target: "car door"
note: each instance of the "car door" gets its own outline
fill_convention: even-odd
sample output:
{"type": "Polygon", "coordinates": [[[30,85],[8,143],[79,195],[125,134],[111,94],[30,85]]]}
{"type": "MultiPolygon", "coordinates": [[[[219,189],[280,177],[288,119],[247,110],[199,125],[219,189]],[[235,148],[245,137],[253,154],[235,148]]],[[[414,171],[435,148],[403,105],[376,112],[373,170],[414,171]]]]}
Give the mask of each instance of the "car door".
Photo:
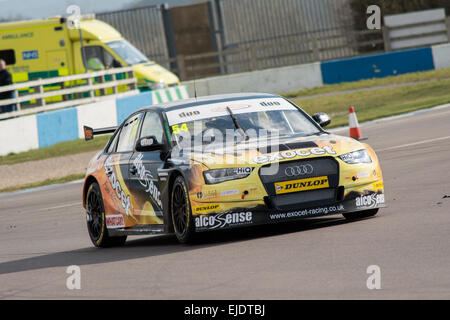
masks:
{"type": "MultiPolygon", "coordinates": [[[[163,167],[164,162],[161,158],[161,150],[146,151],[145,152],[135,151],[130,160],[130,187],[134,198],[138,203],[140,210],[140,224],[163,224],[163,212],[161,196],[160,183],[158,175],[158,169],[163,167]]],[[[159,113],[155,111],[147,111],[144,117],[140,134],[140,138],[154,136],[158,142],[165,143],[166,140],[163,127],[159,113]]]]}
{"type": "Polygon", "coordinates": [[[123,124],[119,132],[108,150],[108,155],[104,165],[106,174],[108,176],[109,182],[113,196],[112,198],[115,202],[112,206],[120,213],[132,219],[136,220],[137,208],[135,200],[134,200],[130,189],[129,172],[130,159],[134,151],[134,147],[143,114],[139,113],[128,118],[123,124]]]}

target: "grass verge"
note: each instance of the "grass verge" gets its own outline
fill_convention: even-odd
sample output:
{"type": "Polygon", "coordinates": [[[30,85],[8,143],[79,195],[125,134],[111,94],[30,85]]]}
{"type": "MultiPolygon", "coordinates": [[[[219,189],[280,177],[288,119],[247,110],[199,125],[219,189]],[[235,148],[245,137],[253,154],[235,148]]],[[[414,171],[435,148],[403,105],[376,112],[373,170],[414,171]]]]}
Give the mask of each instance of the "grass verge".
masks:
{"type": "Polygon", "coordinates": [[[89,141],[85,141],[84,139],[80,139],[72,141],[63,142],[50,146],[38,149],[33,149],[25,152],[13,153],[0,157],[0,165],[9,165],[23,162],[39,160],[55,157],[75,154],[92,151],[101,150],[107,143],[111,135],[104,135],[106,136],[101,136],[89,141]]]}
{"type": "Polygon", "coordinates": [[[68,176],[60,178],[48,179],[38,182],[21,185],[17,186],[13,186],[2,189],[0,189],[0,193],[4,193],[17,191],[27,189],[39,187],[54,184],[64,183],[81,179],[85,178],[85,174],[73,174],[68,176]]]}
{"type": "Polygon", "coordinates": [[[288,98],[294,98],[304,96],[316,95],[343,91],[370,88],[381,86],[395,85],[405,83],[432,80],[446,80],[450,79],[450,67],[445,69],[441,69],[423,72],[418,72],[381,78],[376,78],[351,82],[346,82],[338,84],[328,85],[308,89],[304,89],[287,93],[283,93],[282,95],[288,98]]]}
{"type": "Polygon", "coordinates": [[[358,120],[361,122],[373,120],[379,118],[390,116],[427,108],[450,102],[450,80],[442,80],[438,81],[411,85],[401,87],[386,88],[377,90],[345,94],[340,95],[298,100],[293,99],[293,102],[300,106],[311,115],[317,112],[327,112],[332,118],[332,122],[329,128],[346,125],[348,125],[348,110],[349,106],[353,105],[357,114],[358,120]]]}

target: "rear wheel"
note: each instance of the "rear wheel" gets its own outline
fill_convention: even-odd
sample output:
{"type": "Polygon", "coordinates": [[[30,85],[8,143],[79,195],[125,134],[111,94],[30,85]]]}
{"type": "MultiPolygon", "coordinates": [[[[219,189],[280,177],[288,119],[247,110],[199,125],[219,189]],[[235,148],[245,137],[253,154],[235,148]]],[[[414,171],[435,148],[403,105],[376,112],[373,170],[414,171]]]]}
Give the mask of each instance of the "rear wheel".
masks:
{"type": "Polygon", "coordinates": [[[379,209],[377,208],[375,209],[367,210],[363,211],[359,211],[353,212],[343,213],[343,216],[348,220],[354,220],[369,217],[376,215],[379,209]]]}
{"type": "Polygon", "coordinates": [[[184,178],[182,176],[178,176],[175,180],[173,186],[171,194],[171,207],[172,221],[176,237],[180,243],[186,243],[192,240],[194,236],[195,232],[195,227],[193,221],[189,199],[187,188],[184,178]]]}
{"type": "Polygon", "coordinates": [[[86,203],[87,225],[88,230],[90,238],[93,244],[97,247],[106,247],[119,246],[124,244],[126,240],[127,236],[114,237],[110,237],[107,230],[106,225],[106,220],[104,207],[100,189],[98,183],[92,183],[89,187],[86,197],[86,203]]]}

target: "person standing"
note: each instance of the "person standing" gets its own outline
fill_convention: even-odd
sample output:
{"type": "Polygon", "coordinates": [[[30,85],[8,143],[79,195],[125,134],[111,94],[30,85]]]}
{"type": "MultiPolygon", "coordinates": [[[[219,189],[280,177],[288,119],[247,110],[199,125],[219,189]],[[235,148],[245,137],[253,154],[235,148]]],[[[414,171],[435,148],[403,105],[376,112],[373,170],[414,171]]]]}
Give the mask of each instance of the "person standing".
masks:
{"type": "MultiPolygon", "coordinates": [[[[0,86],[4,86],[11,85],[12,83],[12,77],[10,73],[6,68],[6,62],[2,59],[0,59],[0,86]]],[[[0,100],[9,99],[15,98],[14,97],[14,91],[7,91],[5,92],[0,92],[0,100]]],[[[0,113],[11,112],[15,110],[15,104],[10,104],[12,105],[0,106],[0,113]]]]}

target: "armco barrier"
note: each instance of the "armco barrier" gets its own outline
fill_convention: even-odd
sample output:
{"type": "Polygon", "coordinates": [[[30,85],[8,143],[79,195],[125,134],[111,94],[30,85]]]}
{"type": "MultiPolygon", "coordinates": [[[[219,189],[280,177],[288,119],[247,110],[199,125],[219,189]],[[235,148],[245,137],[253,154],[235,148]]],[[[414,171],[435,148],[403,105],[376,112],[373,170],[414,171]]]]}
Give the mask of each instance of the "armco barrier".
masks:
{"type": "Polygon", "coordinates": [[[119,124],[131,113],[143,107],[159,103],[174,101],[189,98],[185,85],[171,88],[148,92],[132,96],[114,99],[52,111],[0,121],[0,155],[5,155],[15,151],[15,153],[48,146],[61,142],[73,140],[84,137],[83,125],[87,125],[95,128],[115,126],[119,124]]]}
{"type": "Polygon", "coordinates": [[[432,70],[434,69],[433,57],[431,47],[378,54],[324,62],[320,65],[324,84],[335,84],[345,82],[357,81],[363,79],[379,78],[389,76],[393,76],[413,72],[432,70]]]}
{"type": "Polygon", "coordinates": [[[183,84],[187,86],[188,90],[190,96],[194,96],[194,89],[196,89],[198,96],[229,93],[244,92],[257,92],[274,93],[287,92],[307,88],[317,87],[323,85],[320,66],[319,62],[316,63],[299,65],[248,72],[214,77],[185,82],[183,84]]]}

